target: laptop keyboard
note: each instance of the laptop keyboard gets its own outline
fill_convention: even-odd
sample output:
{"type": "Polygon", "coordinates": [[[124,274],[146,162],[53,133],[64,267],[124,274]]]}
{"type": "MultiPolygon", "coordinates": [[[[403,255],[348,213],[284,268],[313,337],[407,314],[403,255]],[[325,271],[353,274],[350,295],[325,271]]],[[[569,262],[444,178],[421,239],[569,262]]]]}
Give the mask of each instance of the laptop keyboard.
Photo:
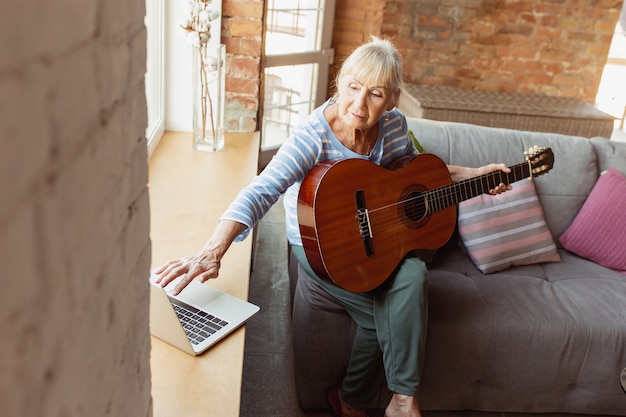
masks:
{"type": "Polygon", "coordinates": [[[183,327],[188,337],[192,344],[196,345],[200,343],[228,324],[229,323],[217,317],[200,310],[181,301],[170,297],[170,300],[183,327]]]}

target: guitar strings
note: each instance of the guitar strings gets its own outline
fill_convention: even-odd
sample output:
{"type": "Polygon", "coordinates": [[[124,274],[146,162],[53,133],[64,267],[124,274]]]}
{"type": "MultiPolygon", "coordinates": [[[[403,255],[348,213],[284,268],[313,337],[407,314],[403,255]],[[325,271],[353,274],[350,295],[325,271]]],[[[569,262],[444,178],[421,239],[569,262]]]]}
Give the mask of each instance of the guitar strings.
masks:
{"type": "MultiPolygon", "coordinates": [[[[549,148],[543,148],[542,153],[534,153],[535,160],[534,165],[528,158],[527,162],[510,167],[511,171],[506,174],[500,170],[456,183],[452,183],[434,189],[422,191],[406,199],[369,210],[367,208],[367,221],[365,225],[359,220],[359,227],[363,230],[371,231],[374,223],[381,228],[400,224],[395,210],[390,213],[389,208],[395,208],[401,205],[405,206],[404,214],[410,221],[421,220],[427,215],[446,208],[472,197],[485,193],[485,189],[492,189],[496,184],[503,183],[510,184],[525,178],[532,179],[533,173],[542,173],[552,167],[548,166],[536,167],[537,163],[549,157],[549,148]],[[469,185],[474,193],[465,191],[469,185]],[[407,204],[412,202],[411,207],[407,208],[407,204]],[[451,196],[450,190],[455,191],[451,196]],[[506,181],[501,177],[505,175],[506,181]]],[[[357,220],[360,217],[357,212],[357,220]]]]}
{"type": "Polygon", "coordinates": [[[397,209],[401,204],[405,206],[404,214],[410,219],[419,221],[425,216],[457,204],[466,199],[473,193],[467,193],[468,189],[479,195],[487,192],[494,187],[490,184],[503,183],[507,181],[511,183],[523,178],[527,178],[528,174],[524,175],[524,167],[529,168],[525,163],[511,167],[511,173],[507,174],[501,171],[486,174],[480,177],[468,179],[457,183],[453,183],[433,189],[424,191],[417,195],[392,203],[372,209],[368,209],[369,221],[379,226],[386,227],[397,223],[397,210],[389,211],[389,209],[397,209]],[[507,176],[505,180],[502,175],[507,176]]]}
{"type": "Polygon", "coordinates": [[[383,206],[368,210],[370,214],[383,210],[412,202],[418,199],[422,199],[422,202],[418,204],[419,211],[425,211],[426,204],[425,201],[430,201],[435,204],[431,204],[428,206],[442,207],[438,209],[445,208],[458,203],[460,199],[464,199],[462,191],[467,188],[467,184],[473,183],[475,186],[473,188],[478,195],[485,192],[485,186],[489,187],[489,183],[485,183],[488,176],[493,180],[497,175],[499,181],[503,182],[502,176],[503,172],[499,171],[493,173],[487,174],[479,179],[474,178],[456,183],[449,184],[430,190],[426,190],[418,195],[383,206]],[[427,198],[434,194],[435,198],[427,198]],[[452,189],[457,189],[452,192],[448,192],[452,189]],[[475,184],[479,184],[480,190],[478,188],[475,184]]]}

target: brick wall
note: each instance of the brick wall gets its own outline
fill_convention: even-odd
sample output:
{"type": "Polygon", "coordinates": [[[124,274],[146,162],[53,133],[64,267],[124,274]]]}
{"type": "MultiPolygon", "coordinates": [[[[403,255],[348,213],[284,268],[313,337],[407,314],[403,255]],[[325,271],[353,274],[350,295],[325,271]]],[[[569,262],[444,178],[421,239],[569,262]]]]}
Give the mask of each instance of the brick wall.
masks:
{"type": "MultiPolygon", "coordinates": [[[[370,34],[389,37],[397,44],[404,58],[406,81],[429,85],[447,85],[473,89],[545,94],[552,96],[574,97],[594,102],[613,33],[623,0],[434,0],[373,0],[366,2],[354,0],[336,0],[333,45],[336,55],[335,64],[330,71],[331,81],[341,60],[357,46],[369,39],[370,34]]],[[[260,101],[262,38],[265,2],[261,0],[223,0],[222,41],[227,47],[228,73],[226,83],[226,129],[232,131],[252,131],[257,129],[260,101]]]]}
{"type": "Polygon", "coordinates": [[[380,36],[383,23],[384,8],[386,0],[373,0],[366,2],[355,0],[336,0],[336,4],[335,17],[333,29],[333,47],[335,50],[335,65],[329,70],[329,78],[331,82],[329,96],[333,93],[332,83],[336,75],[338,68],[345,57],[355,48],[359,45],[369,40],[370,35],[380,36]]]}
{"type": "Polygon", "coordinates": [[[145,129],[147,122],[144,85],[146,63],[145,0],[113,0],[77,3],[69,0],[47,0],[33,4],[10,0],[0,5],[0,151],[0,259],[2,283],[0,301],[0,415],[30,417],[53,416],[151,416],[148,315],[150,250],[145,129]]]}
{"type": "Polygon", "coordinates": [[[257,116],[259,112],[260,100],[261,64],[263,23],[265,4],[264,0],[222,0],[222,31],[221,42],[226,45],[227,57],[226,95],[225,126],[227,131],[242,131],[251,132],[258,129],[258,123],[257,116]]]}
{"type": "Polygon", "coordinates": [[[575,97],[594,103],[613,33],[623,0],[613,0],[376,0],[363,7],[363,3],[352,0],[337,0],[334,45],[339,59],[372,34],[386,36],[394,40],[403,55],[407,82],[431,85],[446,85],[472,89],[545,94],[551,96],[575,97]]]}

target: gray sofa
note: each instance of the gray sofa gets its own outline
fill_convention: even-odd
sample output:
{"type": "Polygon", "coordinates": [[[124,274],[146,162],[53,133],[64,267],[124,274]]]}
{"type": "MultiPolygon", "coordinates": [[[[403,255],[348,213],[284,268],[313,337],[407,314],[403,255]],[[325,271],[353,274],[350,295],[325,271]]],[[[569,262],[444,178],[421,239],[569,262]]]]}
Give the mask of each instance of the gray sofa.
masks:
{"type": "MultiPolygon", "coordinates": [[[[523,152],[533,145],[552,147],[556,162],[551,172],[534,180],[548,225],[559,248],[561,262],[512,267],[500,272],[484,275],[474,265],[459,245],[456,235],[435,256],[429,272],[429,324],[425,367],[418,397],[423,410],[470,410],[516,412],[554,412],[599,415],[626,415],[626,397],[619,384],[620,371],[626,366],[626,276],[575,255],[560,247],[558,239],[575,217],[602,171],[611,166],[626,174],[626,144],[599,138],[590,139],[546,133],[526,132],[420,119],[409,119],[409,126],[426,150],[451,164],[477,166],[490,162],[503,162],[511,166],[523,161],[523,152]]],[[[327,408],[326,390],[341,381],[350,352],[354,324],[343,308],[327,296],[291,256],[289,266],[293,297],[293,335],[296,383],[302,408],[327,408]]],[[[382,385],[379,397],[372,399],[372,407],[384,408],[390,394],[382,385]]]]}

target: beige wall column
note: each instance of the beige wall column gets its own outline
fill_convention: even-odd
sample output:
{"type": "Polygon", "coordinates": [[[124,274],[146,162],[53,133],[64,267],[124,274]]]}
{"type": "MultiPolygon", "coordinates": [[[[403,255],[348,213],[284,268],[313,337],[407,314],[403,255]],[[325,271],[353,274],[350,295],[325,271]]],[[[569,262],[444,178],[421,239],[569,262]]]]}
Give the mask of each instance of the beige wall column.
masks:
{"type": "Polygon", "coordinates": [[[63,0],[29,2],[6,0],[0,7],[0,246],[0,416],[151,416],[148,314],[148,277],[150,262],[149,215],[145,129],[147,121],[144,87],[146,61],[145,0],[101,0],[86,2],[63,0]]]}

